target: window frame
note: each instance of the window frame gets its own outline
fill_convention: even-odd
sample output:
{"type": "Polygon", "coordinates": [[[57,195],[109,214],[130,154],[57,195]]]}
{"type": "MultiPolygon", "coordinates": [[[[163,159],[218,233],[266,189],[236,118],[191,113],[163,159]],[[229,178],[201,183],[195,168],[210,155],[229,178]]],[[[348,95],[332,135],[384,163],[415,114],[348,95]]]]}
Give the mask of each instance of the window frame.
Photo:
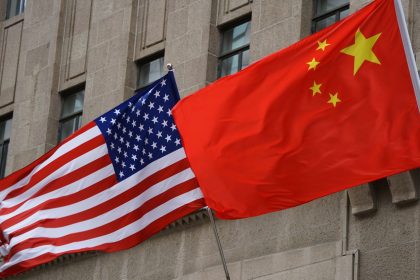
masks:
{"type": "Polygon", "coordinates": [[[79,129],[81,128],[82,123],[81,118],[78,118],[83,116],[84,102],[85,92],[85,88],[84,83],[83,85],[77,86],[64,92],[60,93],[61,104],[61,108],[59,120],[58,119],[59,125],[57,139],[57,143],[59,143],[66,139],[69,135],[67,137],[63,138],[62,139],[62,134],[63,124],[69,120],[77,118],[78,124],[77,122],[78,129],[77,129],[71,133],[73,133],[79,129]],[[83,102],[82,109],[77,111],[75,111],[67,115],[63,116],[62,115],[64,107],[65,102],[65,98],[79,93],[83,91],[83,102]]]}
{"type": "Polygon", "coordinates": [[[317,32],[316,27],[317,23],[324,19],[325,19],[334,15],[335,15],[335,22],[337,22],[341,20],[340,15],[340,13],[350,8],[350,2],[349,2],[331,10],[320,14],[318,16],[316,13],[317,0],[314,0],[313,7],[313,14],[311,22],[311,33],[313,34],[317,32]]]}
{"type": "MultiPolygon", "coordinates": [[[[10,142],[10,136],[8,139],[4,139],[4,137],[2,138],[0,138],[0,147],[1,151],[0,164],[0,178],[4,178],[5,176],[6,167],[7,161],[8,150],[10,142]],[[4,154],[6,154],[5,156],[4,158],[4,154]]],[[[6,115],[1,117],[0,119],[0,123],[5,123],[10,120],[12,123],[13,117],[13,115],[12,114],[8,114],[6,115]]]]}
{"type": "MultiPolygon", "coordinates": [[[[151,81],[146,84],[140,84],[141,66],[142,66],[151,62],[162,58],[163,59],[163,63],[161,71],[162,71],[162,74],[160,78],[164,75],[165,61],[165,52],[161,51],[136,61],[137,71],[136,87],[136,91],[139,90],[143,89],[147,87],[155,81],[151,81]]],[[[150,76],[150,71],[149,74],[150,76]]]]}
{"type": "Polygon", "coordinates": [[[14,17],[24,13],[24,12],[26,8],[26,0],[17,0],[19,4],[20,5],[17,5],[13,15],[11,15],[11,6],[12,0],[7,0],[6,5],[5,20],[7,20],[14,17]]]}
{"type": "Polygon", "coordinates": [[[224,26],[219,29],[221,39],[219,48],[220,50],[218,58],[217,69],[217,79],[225,77],[221,75],[222,73],[222,62],[227,59],[234,56],[239,54],[238,59],[238,72],[243,69],[242,59],[243,61],[243,53],[250,49],[250,39],[248,43],[234,49],[223,52],[223,45],[225,37],[224,33],[238,26],[248,22],[251,25],[251,17],[247,16],[247,17],[241,19],[224,26]]]}

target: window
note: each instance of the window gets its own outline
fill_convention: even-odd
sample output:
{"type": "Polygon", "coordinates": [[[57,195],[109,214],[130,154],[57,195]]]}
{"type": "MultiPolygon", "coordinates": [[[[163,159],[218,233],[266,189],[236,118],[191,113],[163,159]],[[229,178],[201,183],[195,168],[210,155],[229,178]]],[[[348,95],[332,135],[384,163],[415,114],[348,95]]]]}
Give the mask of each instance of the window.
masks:
{"type": "Polygon", "coordinates": [[[138,88],[143,88],[163,76],[164,62],[164,58],[162,53],[158,57],[154,57],[144,62],[139,64],[138,88]]]}
{"type": "Polygon", "coordinates": [[[10,143],[11,123],[12,120],[13,119],[10,118],[0,121],[0,178],[3,178],[5,174],[5,170],[8,151],[9,141],[10,143]]]}
{"type": "Polygon", "coordinates": [[[7,0],[6,15],[6,19],[8,19],[20,14],[24,12],[26,4],[26,0],[7,0]]]}
{"type": "Polygon", "coordinates": [[[82,119],[83,106],[84,94],[84,90],[81,90],[71,94],[64,94],[62,98],[62,106],[61,115],[59,123],[59,142],[66,138],[81,127],[82,119]]]}
{"type": "Polygon", "coordinates": [[[249,64],[249,53],[250,31],[250,21],[247,21],[222,32],[222,41],[221,54],[219,58],[219,66],[218,77],[221,77],[235,73],[248,66],[249,64]]]}
{"type": "Polygon", "coordinates": [[[314,17],[312,21],[312,33],[318,32],[323,29],[330,25],[331,25],[347,16],[349,13],[349,0],[314,0],[314,17]]]}

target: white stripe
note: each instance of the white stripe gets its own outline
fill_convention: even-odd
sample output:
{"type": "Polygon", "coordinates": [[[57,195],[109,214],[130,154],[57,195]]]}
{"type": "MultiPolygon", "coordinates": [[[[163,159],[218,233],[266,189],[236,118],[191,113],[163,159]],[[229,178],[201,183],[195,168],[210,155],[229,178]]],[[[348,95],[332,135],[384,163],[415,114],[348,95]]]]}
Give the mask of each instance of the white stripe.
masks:
{"type": "Polygon", "coordinates": [[[27,201],[20,207],[14,211],[6,215],[0,216],[0,220],[5,221],[23,212],[31,209],[45,202],[56,198],[63,197],[76,193],[91,186],[96,183],[114,174],[114,167],[110,164],[72,183],[54,191],[45,194],[34,198],[27,201]]]}
{"type": "Polygon", "coordinates": [[[141,207],[145,202],[169,190],[174,187],[195,177],[191,169],[189,168],[160,182],[151,187],[136,197],[125,203],[105,213],[94,218],[58,228],[41,228],[43,227],[36,228],[21,235],[15,236],[10,240],[10,248],[23,241],[32,238],[59,238],[70,234],[93,229],[107,224],[141,207]]]}
{"type": "Polygon", "coordinates": [[[96,125],[94,127],[86,131],[65,143],[60,147],[47,159],[43,162],[37,166],[25,177],[13,185],[4,190],[0,192],[0,201],[4,199],[9,193],[26,185],[34,174],[35,174],[47,165],[66,153],[75,148],[88,141],[101,134],[100,130],[96,125]]]}
{"type": "Polygon", "coordinates": [[[11,259],[0,267],[0,272],[2,272],[8,268],[21,262],[32,259],[47,253],[58,254],[75,250],[87,249],[109,243],[115,243],[137,233],[145,228],[150,224],[180,207],[203,197],[199,187],[186,193],[172,199],[150,211],[136,221],[128,225],[109,234],[86,240],[75,242],[60,246],[46,245],[23,250],[14,255],[11,259]]]}
{"type": "MultiPolygon", "coordinates": [[[[104,144],[76,158],[55,170],[39,182],[21,194],[15,197],[5,200],[1,202],[2,208],[9,208],[19,204],[25,201],[30,198],[40,190],[47,184],[67,174],[80,168],[101,157],[107,154],[108,152],[106,144],[104,144]]],[[[0,222],[5,220],[0,217],[0,222]]]]}
{"type": "Polygon", "coordinates": [[[93,206],[107,201],[131,188],[142,181],[146,178],[160,170],[168,166],[185,158],[185,153],[183,147],[151,163],[147,166],[123,181],[116,184],[110,188],[89,198],[73,204],[59,208],[59,211],[56,209],[41,210],[18,223],[8,228],[3,228],[3,234],[8,236],[12,233],[39,220],[48,218],[54,218],[52,219],[60,218],[75,214],[91,208],[93,206]]]}

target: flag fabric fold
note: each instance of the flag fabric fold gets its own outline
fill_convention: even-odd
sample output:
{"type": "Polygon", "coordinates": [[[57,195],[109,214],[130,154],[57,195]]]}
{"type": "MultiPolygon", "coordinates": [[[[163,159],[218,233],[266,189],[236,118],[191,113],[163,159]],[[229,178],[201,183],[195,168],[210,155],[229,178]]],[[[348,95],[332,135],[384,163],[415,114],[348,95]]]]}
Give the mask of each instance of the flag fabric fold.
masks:
{"type": "Polygon", "coordinates": [[[343,20],[287,48],[262,59],[236,74],[223,78],[180,101],[173,110],[175,122],[183,139],[186,152],[204,195],[207,205],[215,211],[218,217],[228,219],[249,217],[292,207],[344,189],[420,166],[420,117],[393,1],[377,0],[343,20]]]}
{"type": "Polygon", "coordinates": [[[62,143],[31,164],[0,181],[0,197],[1,201],[0,220],[2,246],[0,250],[4,260],[0,267],[0,278],[24,271],[38,265],[52,260],[63,254],[95,250],[110,252],[129,248],[136,245],[162,229],[172,222],[204,206],[203,198],[182,146],[178,132],[171,115],[171,109],[179,99],[173,73],[170,72],[165,76],[123,103],[81,128],[62,143]]]}

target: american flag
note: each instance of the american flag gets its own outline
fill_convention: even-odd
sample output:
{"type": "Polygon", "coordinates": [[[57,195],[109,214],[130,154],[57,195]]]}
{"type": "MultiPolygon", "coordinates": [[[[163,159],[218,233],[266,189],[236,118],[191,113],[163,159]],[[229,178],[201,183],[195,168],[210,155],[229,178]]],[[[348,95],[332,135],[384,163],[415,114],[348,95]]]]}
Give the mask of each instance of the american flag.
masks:
{"type": "Polygon", "coordinates": [[[160,230],[170,223],[204,206],[202,195],[184,152],[179,134],[171,116],[171,109],[179,99],[173,72],[168,74],[131,98],[83,127],[58,146],[31,164],[0,181],[0,195],[1,205],[0,214],[1,238],[2,244],[0,248],[4,261],[0,268],[0,277],[15,274],[52,260],[63,254],[94,250],[109,252],[130,248],[141,242],[160,230]]]}

